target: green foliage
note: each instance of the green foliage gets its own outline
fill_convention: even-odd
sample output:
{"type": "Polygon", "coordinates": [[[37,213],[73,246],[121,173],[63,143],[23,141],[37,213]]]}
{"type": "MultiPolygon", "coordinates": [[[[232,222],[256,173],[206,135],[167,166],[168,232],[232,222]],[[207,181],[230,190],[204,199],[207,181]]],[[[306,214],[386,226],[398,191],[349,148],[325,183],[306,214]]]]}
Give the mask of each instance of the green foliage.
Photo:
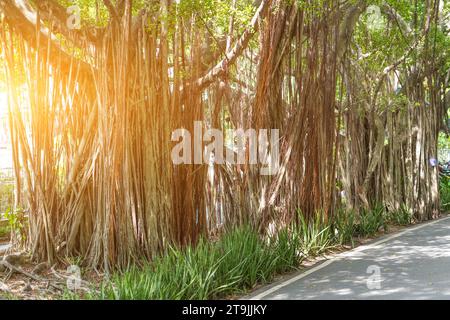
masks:
{"type": "Polygon", "coordinates": [[[229,29],[230,18],[233,17],[233,24],[234,36],[239,36],[247,27],[255,12],[255,8],[252,1],[247,0],[237,1],[233,4],[232,0],[221,1],[211,0],[181,0],[179,4],[171,6],[167,13],[167,20],[169,23],[169,30],[176,32],[176,30],[171,26],[175,26],[177,20],[181,19],[186,21],[191,20],[199,28],[212,37],[213,41],[210,46],[217,50],[224,51],[223,44],[219,45],[220,40],[228,35],[229,29]]]}
{"type": "MultiPolygon", "coordinates": [[[[201,300],[224,297],[245,292],[259,284],[267,283],[273,279],[274,275],[297,269],[304,258],[320,255],[336,245],[352,243],[355,236],[373,236],[382,228],[386,231],[387,221],[384,206],[379,205],[367,210],[362,210],[358,216],[354,212],[341,209],[330,222],[325,222],[323,214],[317,214],[313,220],[308,220],[298,211],[298,223],[281,230],[272,237],[264,239],[250,227],[241,227],[225,234],[216,243],[201,239],[196,246],[188,246],[183,249],[172,247],[163,255],[141,267],[134,266],[122,273],[116,274],[103,283],[98,293],[92,293],[86,298],[99,299],[197,299],[201,300]]],[[[403,208],[391,214],[391,221],[404,225],[412,221],[409,212],[403,208]]],[[[74,298],[73,294],[66,293],[65,297],[69,299],[74,298]]]]}
{"type": "MultiPolygon", "coordinates": [[[[450,149],[450,137],[444,133],[442,132],[439,133],[438,142],[438,150],[446,149],[450,149]]],[[[446,161],[450,160],[450,159],[439,159],[439,161],[446,161]]]]}
{"type": "Polygon", "coordinates": [[[1,226],[0,229],[0,240],[5,239],[3,238],[8,238],[10,236],[11,230],[9,227],[10,226],[1,226]]]}
{"type": "Polygon", "coordinates": [[[14,186],[9,179],[0,173],[0,220],[4,219],[8,219],[8,224],[0,226],[0,238],[9,238],[11,234],[11,230],[14,230],[11,225],[11,222],[14,224],[18,224],[15,221],[10,221],[9,217],[13,214],[10,213],[11,210],[10,207],[14,201],[14,186]]]}
{"type": "Polygon", "coordinates": [[[304,257],[311,256],[315,256],[319,255],[324,252],[332,246],[334,235],[331,226],[324,221],[324,215],[318,213],[313,221],[307,222],[303,215],[299,211],[299,223],[298,227],[296,231],[300,238],[299,242],[300,246],[300,249],[304,257]]]}
{"type": "Polygon", "coordinates": [[[26,219],[25,214],[23,210],[19,208],[19,209],[14,210],[10,207],[11,208],[8,208],[4,214],[4,218],[8,220],[9,226],[10,232],[11,230],[12,235],[14,235],[19,242],[22,242],[26,240],[26,231],[25,233],[26,219]]]}
{"type": "Polygon", "coordinates": [[[357,235],[363,237],[369,237],[373,236],[382,229],[387,231],[387,222],[385,219],[385,208],[381,205],[376,205],[369,209],[361,209],[358,217],[358,221],[357,225],[356,230],[357,235]]]}
{"type": "Polygon", "coordinates": [[[13,203],[14,199],[14,188],[13,184],[8,181],[7,179],[3,178],[0,177],[0,212],[2,212],[6,210],[13,203]]]}
{"type": "Polygon", "coordinates": [[[446,176],[442,176],[440,182],[440,194],[441,204],[441,208],[446,211],[450,211],[450,177],[446,176]]]}
{"type": "Polygon", "coordinates": [[[299,264],[295,259],[295,250],[292,246],[286,233],[275,242],[265,243],[256,232],[247,227],[243,227],[227,234],[217,242],[213,243],[202,240],[194,247],[189,246],[183,249],[172,248],[164,255],[158,258],[150,264],[146,264],[143,268],[133,267],[124,273],[115,276],[101,288],[99,295],[92,298],[111,299],[209,299],[242,292],[247,289],[254,287],[257,283],[262,283],[270,281],[275,273],[286,270],[293,265],[299,264]]]}
{"type": "MultiPolygon", "coordinates": [[[[354,245],[354,237],[358,237],[362,238],[375,236],[378,231],[386,231],[388,228],[388,222],[394,221],[388,219],[388,216],[383,205],[375,205],[368,209],[361,208],[358,215],[354,210],[347,210],[343,208],[338,209],[333,219],[332,223],[335,233],[336,242],[341,245],[349,244],[354,245]]],[[[403,222],[406,220],[396,216],[395,221],[399,220],[403,222]]]]}
{"type": "Polygon", "coordinates": [[[278,234],[272,241],[273,245],[273,257],[277,259],[276,272],[279,273],[283,273],[291,270],[300,264],[303,258],[300,248],[300,238],[298,233],[288,229],[282,229],[278,234]]]}
{"type": "Polygon", "coordinates": [[[337,242],[342,245],[351,244],[353,247],[354,243],[353,238],[357,231],[357,227],[355,221],[355,212],[352,210],[346,210],[341,208],[338,209],[334,218],[333,225],[337,242]]]}
{"type": "MultiPolygon", "coordinates": [[[[428,13],[427,6],[424,1],[413,2],[409,0],[371,0],[367,2],[368,8],[365,14],[363,14],[355,30],[354,37],[355,52],[365,54],[365,57],[361,61],[365,68],[376,73],[380,73],[383,69],[404,56],[409,51],[415,35],[417,39],[421,31],[419,30],[424,22],[428,13]],[[390,18],[382,8],[386,4],[400,16],[402,20],[401,23],[390,18]],[[401,27],[403,23],[411,28],[411,33],[407,35],[401,27]]],[[[440,53],[436,57],[436,66],[444,66],[444,70],[448,70],[444,65],[449,63],[448,54],[450,49],[448,33],[441,25],[437,26],[433,24],[429,33],[433,35],[433,51],[440,53]]],[[[421,38],[416,49],[406,56],[406,65],[414,65],[423,55],[431,53],[424,50],[425,42],[421,38]]]]}
{"type": "Polygon", "coordinates": [[[406,205],[402,204],[398,210],[396,210],[389,212],[389,222],[390,222],[396,225],[402,226],[406,226],[412,224],[414,220],[413,214],[412,214],[411,210],[406,207],[406,205]]]}
{"type": "Polygon", "coordinates": [[[333,220],[333,226],[337,243],[342,245],[349,244],[354,245],[354,237],[373,237],[378,232],[388,230],[388,222],[397,225],[408,225],[412,223],[413,219],[412,214],[403,204],[400,209],[392,212],[387,213],[385,209],[382,205],[376,205],[369,209],[361,209],[358,215],[352,210],[339,209],[336,214],[333,220]]]}
{"type": "MultiPolygon", "coordinates": [[[[231,294],[234,291],[239,291],[239,288],[252,288],[256,283],[270,281],[277,269],[284,267],[284,263],[290,262],[276,257],[275,252],[277,247],[272,244],[265,244],[261,237],[249,227],[244,227],[235,231],[225,234],[215,246],[224,258],[223,263],[220,265],[219,272],[221,279],[230,279],[226,282],[233,283],[233,285],[225,289],[223,293],[231,294]]],[[[279,253],[286,244],[281,238],[282,243],[279,244],[279,253]]]]}
{"type": "MultiPolygon", "coordinates": [[[[132,9],[134,16],[142,9],[146,8],[149,12],[154,12],[153,16],[158,16],[160,21],[165,21],[170,32],[175,32],[175,24],[178,19],[192,19],[191,21],[197,24],[197,27],[208,27],[208,31],[214,33],[213,36],[219,38],[228,32],[229,21],[232,16],[234,20],[234,27],[237,34],[240,34],[248,24],[254,13],[255,8],[252,1],[244,0],[235,2],[235,7],[233,7],[233,1],[229,0],[224,1],[208,0],[181,0],[177,3],[173,2],[167,9],[165,14],[160,9],[160,3],[142,0],[134,0],[132,9]]],[[[92,25],[103,26],[107,24],[109,19],[109,13],[105,5],[100,1],[98,7],[93,0],[59,0],[60,3],[66,7],[73,5],[79,6],[81,11],[81,17],[84,22],[92,25]]]]}
{"type": "MultiPolygon", "coordinates": [[[[105,26],[108,22],[109,17],[109,13],[107,9],[104,5],[102,1],[98,1],[98,6],[96,5],[96,1],[88,0],[59,0],[59,3],[63,5],[66,8],[76,5],[80,8],[81,18],[83,22],[92,25],[97,25],[98,27],[105,26]]],[[[133,0],[133,13],[136,13],[140,9],[144,7],[144,0],[133,0]]]]}
{"type": "Polygon", "coordinates": [[[266,283],[272,280],[274,275],[294,269],[299,265],[303,257],[322,253],[331,246],[333,239],[332,230],[319,219],[311,223],[307,223],[305,219],[301,218],[300,226],[282,230],[275,236],[265,241],[254,231],[248,227],[243,227],[226,234],[217,242],[211,243],[201,239],[195,247],[189,246],[183,249],[172,248],[164,255],[158,258],[150,264],[146,264],[143,268],[133,267],[122,274],[116,275],[102,286],[99,295],[91,298],[112,299],[207,299],[221,297],[244,292],[259,283],[266,283]]]}
{"type": "Polygon", "coordinates": [[[20,300],[20,298],[13,293],[9,292],[2,292],[1,296],[2,300],[20,300]]]}

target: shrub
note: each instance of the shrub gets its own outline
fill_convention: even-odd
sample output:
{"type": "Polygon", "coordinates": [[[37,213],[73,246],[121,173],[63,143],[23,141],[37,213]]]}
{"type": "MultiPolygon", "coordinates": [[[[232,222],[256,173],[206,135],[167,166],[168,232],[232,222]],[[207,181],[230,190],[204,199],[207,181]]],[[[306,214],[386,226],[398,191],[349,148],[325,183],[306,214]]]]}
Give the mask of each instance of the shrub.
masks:
{"type": "Polygon", "coordinates": [[[441,208],[446,211],[450,211],[450,177],[446,176],[441,176],[440,183],[440,194],[441,204],[441,208]]]}
{"type": "Polygon", "coordinates": [[[295,230],[299,237],[299,241],[300,249],[304,257],[311,256],[316,256],[324,252],[333,246],[334,235],[331,228],[330,224],[325,222],[323,214],[316,214],[315,218],[308,222],[306,218],[299,211],[299,223],[298,228],[295,230]]]}
{"type": "Polygon", "coordinates": [[[341,245],[349,244],[354,245],[353,237],[354,237],[357,231],[357,226],[355,222],[355,214],[353,210],[346,210],[341,208],[337,211],[333,221],[333,228],[335,232],[336,241],[341,245]]]}
{"type": "Polygon", "coordinates": [[[296,268],[302,261],[303,257],[300,247],[301,245],[300,240],[300,236],[294,227],[292,230],[286,228],[280,231],[277,236],[276,239],[272,239],[273,250],[273,254],[276,261],[275,269],[276,273],[284,273],[296,268]]]}
{"type": "Polygon", "coordinates": [[[389,221],[394,224],[402,226],[406,226],[412,224],[414,219],[413,220],[413,215],[410,210],[405,206],[407,205],[402,204],[400,208],[400,209],[389,212],[389,221]]]}
{"type": "Polygon", "coordinates": [[[6,211],[9,206],[11,206],[14,201],[14,185],[8,180],[2,177],[0,177],[0,212],[2,212],[6,211]]]}
{"type": "Polygon", "coordinates": [[[172,248],[164,255],[147,264],[143,268],[133,267],[121,274],[114,275],[111,280],[103,285],[98,295],[91,298],[112,299],[210,299],[243,292],[253,287],[258,283],[264,283],[270,281],[277,272],[282,272],[298,265],[296,242],[291,242],[292,234],[286,231],[267,243],[263,241],[259,235],[249,227],[241,227],[224,235],[219,241],[212,243],[201,239],[195,247],[189,246],[182,249],[172,248]]]}
{"type": "Polygon", "coordinates": [[[25,214],[23,210],[19,208],[15,210],[11,208],[7,208],[7,209],[3,216],[8,222],[8,229],[10,230],[10,234],[12,235],[14,240],[20,243],[24,243],[26,239],[26,230],[27,220],[25,214]]]}
{"type": "Polygon", "coordinates": [[[98,293],[93,293],[87,298],[104,299],[136,299],[140,300],[157,299],[196,299],[200,300],[224,297],[245,292],[259,284],[263,284],[272,280],[274,275],[296,269],[304,258],[320,255],[337,244],[351,243],[354,235],[367,236],[373,235],[383,227],[386,228],[385,213],[383,206],[377,206],[369,210],[362,210],[357,221],[355,213],[351,211],[339,210],[331,221],[326,221],[323,214],[316,214],[316,218],[308,220],[298,211],[298,223],[281,230],[274,236],[268,239],[264,239],[250,227],[246,226],[238,228],[226,233],[215,243],[202,238],[196,245],[182,248],[173,247],[150,263],[144,263],[143,267],[134,266],[122,273],[118,273],[103,283],[98,293]]]}
{"type": "Polygon", "coordinates": [[[360,210],[358,224],[357,222],[356,234],[362,237],[367,237],[374,236],[380,229],[387,230],[387,224],[385,218],[385,211],[384,207],[380,205],[377,205],[369,209],[364,209],[364,208],[360,210]]]}
{"type": "Polygon", "coordinates": [[[10,226],[0,226],[0,240],[4,240],[5,238],[9,238],[10,236],[11,231],[9,227],[10,226]]]}

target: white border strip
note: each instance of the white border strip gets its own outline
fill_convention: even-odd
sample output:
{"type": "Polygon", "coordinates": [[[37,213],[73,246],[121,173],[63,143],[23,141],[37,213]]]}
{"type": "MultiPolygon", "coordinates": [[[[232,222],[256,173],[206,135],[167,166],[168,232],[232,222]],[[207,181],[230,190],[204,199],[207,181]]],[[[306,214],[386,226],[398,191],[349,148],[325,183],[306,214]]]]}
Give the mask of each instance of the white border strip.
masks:
{"type": "Polygon", "coordinates": [[[409,232],[418,230],[435,224],[446,220],[450,219],[450,217],[447,217],[439,219],[433,221],[424,223],[414,227],[409,228],[399,233],[388,236],[385,238],[370,244],[360,246],[352,250],[338,254],[333,258],[324,262],[317,266],[312,268],[309,270],[296,276],[266,290],[248,299],[252,300],[260,300],[269,295],[301,279],[306,277],[311,274],[322,269],[336,261],[353,256],[357,253],[361,252],[368,249],[376,247],[389,241],[397,238],[409,232]]]}

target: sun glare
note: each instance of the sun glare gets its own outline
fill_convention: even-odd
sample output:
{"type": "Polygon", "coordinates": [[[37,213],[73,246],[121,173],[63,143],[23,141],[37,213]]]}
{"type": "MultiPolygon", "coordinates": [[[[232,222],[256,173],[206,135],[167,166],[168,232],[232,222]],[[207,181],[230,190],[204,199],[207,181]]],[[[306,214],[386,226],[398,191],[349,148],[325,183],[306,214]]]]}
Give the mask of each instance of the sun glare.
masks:
{"type": "Polygon", "coordinates": [[[12,166],[11,160],[10,145],[8,129],[8,119],[7,114],[8,110],[7,105],[8,101],[6,92],[0,92],[0,170],[6,169],[10,169],[12,166]]]}

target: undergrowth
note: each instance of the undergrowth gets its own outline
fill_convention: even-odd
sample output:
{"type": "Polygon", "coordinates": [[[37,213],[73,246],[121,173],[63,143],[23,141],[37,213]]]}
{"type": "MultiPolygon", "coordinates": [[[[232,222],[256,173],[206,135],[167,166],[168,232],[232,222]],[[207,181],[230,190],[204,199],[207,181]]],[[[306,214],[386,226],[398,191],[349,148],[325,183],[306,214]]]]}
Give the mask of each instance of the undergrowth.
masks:
{"type": "Polygon", "coordinates": [[[412,222],[412,217],[404,207],[388,214],[383,206],[377,205],[370,209],[362,210],[358,214],[350,210],[339,210],[332,219],[325,221],[322,214],[317,214],[317,218],[308,220],[299,212],[297,223],[279,231],[276,235],[269,238],[263,237],[248,226],[240,227],[226,233],[215,243],[202,238],[195,246],[189,246],[182,248],[172,247],[164,254],[141,267],[134,266],[124,272],[116,273],[102,283],[100,289],[84,298],[99,299],[136,299],[140,300],[159,299],[174,299],[199,300],[219,298],[242,294],[258,285],[270,282],[276,275],[297,269],[304,259],[320,255],[334,247],[346,244],[354,245],[354,237],[370,237],[381,231],[386,231],[388,223],[404,225],[412,222]]]}

